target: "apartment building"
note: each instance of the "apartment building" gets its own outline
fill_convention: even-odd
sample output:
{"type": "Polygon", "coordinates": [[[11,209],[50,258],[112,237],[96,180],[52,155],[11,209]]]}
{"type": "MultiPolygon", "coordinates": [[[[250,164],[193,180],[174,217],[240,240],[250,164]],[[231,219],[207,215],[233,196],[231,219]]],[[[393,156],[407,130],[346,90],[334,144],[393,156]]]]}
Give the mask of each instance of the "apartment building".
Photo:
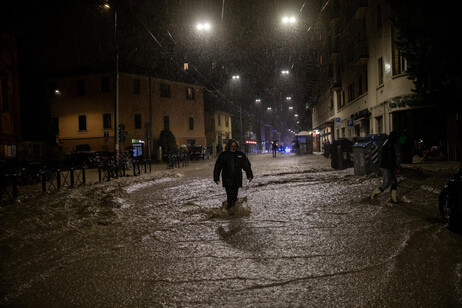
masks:
{"type": "Polygon", "coordinates": [[[18,67],[18,59],[16,41],[14,36],[4,33],[0,33],[0,161],[8,159],[14,159],[20,157],[24,158],[24,153],[20,154],[24,152],[21,131],[20,108],[19,82],[18,67]]]}
{"type": "Polygon", "coordinates": [[[321,136],[321,142],[325,140],[333,141],[338,138],[349,138],[383,133],[387,134],[394,130],[409,136],[414,140],[421,138],[433,139],[437,138],[428,121],[435,118],[434,106],[419,106],[412,92],[413,86],[406,73],[407,64],[405,59],[401,56],[394,42],[396,31],[390,22],[391,10],[389,0],[353,0],[349,1],[331,0],[322,0],[319,5],[320,13],[313,30],[313,50],[319,75],[312,92],[311,100],[313,128],[318,130],[321,136]]]}
{"type": "Polygon", "coordinates": [[[219,111],[210,112],[206,113],[206,127],[207,145],[210,147],[209,150],[211,154],[215,155],[224,150],[227,141],[232,138],[232,115],[226,112],[217,110],[219,111]]]}
{"type": "MultiPolygon", "coordinates": [[[[205,135],[203,87],[196,85],[154,78],[149,76],[125,73],[119,73],[119,101],[118,105],[120,134],[119,145],[120,152],[126,152],[131,149],[136,156],[145,155],[153,156],[158,154],[158,141],[161,130],[168,129],[175,135],[178,146],[199,144],[204,146],[206,141],[205,135]]],[[[96,151],[110,152],[114,151],[115,138],[114,115],[115,106],[114,75],[110,73],[100,73],[56,78],[48,80],[48,92],[53,114],[58,127],[58,146],[66,153],[73,151],[78,145],[89,145],[90,149],[96,151]]]]}

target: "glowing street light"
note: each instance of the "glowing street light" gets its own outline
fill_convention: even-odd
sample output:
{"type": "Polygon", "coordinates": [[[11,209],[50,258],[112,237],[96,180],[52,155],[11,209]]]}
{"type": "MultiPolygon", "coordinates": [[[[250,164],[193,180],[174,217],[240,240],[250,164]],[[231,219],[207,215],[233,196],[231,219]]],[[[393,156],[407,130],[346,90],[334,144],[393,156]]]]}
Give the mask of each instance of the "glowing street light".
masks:
{"type": "Polygon", "coordinates": [[[239,80],[240,78],[240,76],[238,75],[233,75],[232,78],[234,80],[239,80]]]}
{"type": "Polygon", "coordinates": [[[287,95],[286,100],[291,100],[291,98],[292,97],[288,96],[287,95]]]}
{"type": "Polygon", "coordinates": [[[293,16],[289,16],[291,17],[284,16],[282,20],[283,24],[295,24],[296,22],[296,18],[293,16]]]}
{"type": "Polygon", "coordinates": [[[209,31],[211,30],[211,26],[210,23],[206,22],[204,23],[200,23],[196,25],[196,29],[198,29],[200,31],[209,31]]]}
{"type": "Polygon", "coordinates": [[[261,99],[256,99],[255,101],[256,103],[260,103],[261,101],[261,99]]]}
{"type": "Polygon", "coordinates": [[[289,70],[282,70],[282,75],[288,75],[289,74],[289,70]]]}

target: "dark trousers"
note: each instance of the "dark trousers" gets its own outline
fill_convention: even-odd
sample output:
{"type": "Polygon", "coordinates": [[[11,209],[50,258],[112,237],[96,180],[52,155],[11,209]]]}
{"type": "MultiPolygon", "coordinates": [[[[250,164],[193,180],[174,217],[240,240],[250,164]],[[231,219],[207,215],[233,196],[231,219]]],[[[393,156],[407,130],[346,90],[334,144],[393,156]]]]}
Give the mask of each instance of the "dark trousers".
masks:
{"type": "Polygon", "coordinates": [[[226,186],[225,189],[226,189],[227,199],[227,204],[228,202],[227,209],[228,209],[232,208],[237,200],[238,192],[239,187],[230,186],[226,186]]]}
{"type": "Polygon", "coordinates": [[[395,173],[395,171],[390,169],[380,168],[383,178],[383,182],[381,186],[379,188],[382,192],[386,190],[387,188],[391,186],[391,190],[396,190],[397,188],[398,183],[397,180],[395,173]]]}

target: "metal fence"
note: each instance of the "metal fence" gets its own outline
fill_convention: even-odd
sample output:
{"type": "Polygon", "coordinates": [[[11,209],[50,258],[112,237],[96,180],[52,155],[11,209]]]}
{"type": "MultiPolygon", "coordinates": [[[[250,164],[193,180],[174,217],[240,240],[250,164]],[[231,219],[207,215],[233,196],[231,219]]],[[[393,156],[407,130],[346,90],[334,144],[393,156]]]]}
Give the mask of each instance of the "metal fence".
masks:
{"type": "MultiPolygon", "coordinates": [[[[64,188],[71,188],[86,184],[86,170],[85,166],[54,166],[41,164],[39,165],[32,165],[25,163],[16,163],[14,164],[7,164],[0,167],[0,205],[8,204],[18,197],[18,193],[22,188],[27,186],[29,191],[43,192],[57,190],[64,188]]],[[[138,176],[152,171],[151,159],[142,157],[136,158],[130,158],[122,155],[118,160],[111,158],[100,161],[98,167],[99,182],[106,181],[116,178],[127,176],[138,176]]]]}

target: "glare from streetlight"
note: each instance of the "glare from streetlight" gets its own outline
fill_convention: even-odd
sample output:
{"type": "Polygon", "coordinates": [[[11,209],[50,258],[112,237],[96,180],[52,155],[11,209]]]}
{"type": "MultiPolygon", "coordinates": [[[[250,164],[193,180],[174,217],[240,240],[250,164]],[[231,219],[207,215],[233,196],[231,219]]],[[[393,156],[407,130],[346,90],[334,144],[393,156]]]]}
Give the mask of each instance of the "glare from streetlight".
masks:
{"type": "Polygon", "coordinates": [[[294,16],[290,16],[290,17],[285,16],[284,18],[283,16],[282,22],[285,24],[294,24],[296,22],[296,18],[294,16]]]}
{"type": "Polygon", "coordinates": [[[289,106],[289,110],[293,110],[293,107],[291,106],[289,106]]]}
{"type": "Polygon", "coordinates": [[[210,23],[204,22],[206,23],[200,23],[196,25],[196,28],[200,31],[210,31],[211,27],[210,23]]]}
{"type": "Polygon", "coordinates": [[[239,80],[240,78],[240,76],[238,75],[233,75],[232,78],[234,80],[239,80]]]}
{"type": "Polygon", "coordinates": [[[288,75],[289,74],[289,70],[282,70],[282,74],[284,75],[288,75]]]}
{"type": "Polygon", "coordinates": [[[255,101],[256,103],[260,103],[261,101],[261,99],[256,99],[255,101]]]}
{"type": "Polygon", "coordinates": [[[271,107],[267,107],[267,110],[270,111],[273,109],[271,107]]]}
{"type": "Polygon", "coordinates": [[[286,100],[291,100],[291,98],[292,97],[288,96],[287,95],[286,100]]]}

